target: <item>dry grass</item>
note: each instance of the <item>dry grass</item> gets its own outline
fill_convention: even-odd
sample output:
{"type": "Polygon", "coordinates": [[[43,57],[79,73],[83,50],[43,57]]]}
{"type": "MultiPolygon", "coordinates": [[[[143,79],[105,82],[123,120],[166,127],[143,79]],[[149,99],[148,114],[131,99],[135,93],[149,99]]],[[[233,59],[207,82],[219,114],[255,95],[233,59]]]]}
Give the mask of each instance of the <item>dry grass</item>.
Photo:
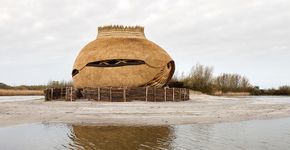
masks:
{"type": "Polygon", "coordinates": [[[205,94],[199,91],[190,90],[190,95],[203,95],[205,94]]]}
{"type": "Polygon", "coordinates": [[[220,91],[216,92],[214,92],[213,95],[218,96],[250,96],[250,93],[248,92],[228,92],[224,93],[220,91]]]}
{"type": "Polygon", "coordinates": [[[44,94],[42,90],[23,90],[7,89],[0,89],[0,96],[21,96],[36,95],[42,95],[44,94]]]}

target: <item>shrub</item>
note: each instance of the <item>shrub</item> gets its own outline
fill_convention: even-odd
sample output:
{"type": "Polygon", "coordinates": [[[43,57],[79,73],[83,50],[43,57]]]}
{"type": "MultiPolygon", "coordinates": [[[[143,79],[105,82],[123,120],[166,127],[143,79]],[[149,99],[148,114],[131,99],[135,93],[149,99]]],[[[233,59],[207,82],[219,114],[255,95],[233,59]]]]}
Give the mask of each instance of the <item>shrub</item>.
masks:
{"type": "Polygon", "coordinates": [[[0,83],[0,89],[9,89],[12,88],[8,85],[3,83],[0,83]]]}
{"type": "Polygon", "coordinates": [[[49,81],[47,85],[48,88],[54,87],[55,88],[60,88],[72,86],[72,81],[49,81]]]}
{"type": "Polygon", "coordinates": [[[275,95],[290,95],[290,86],[283,85],[285,86],[281,86],[277,89],[279,90],[276,90],[275,95]]]}
{"type": "Polygon", "coordinates": [[[238,74],[233,74],[223,73],[215,78],[215,84],[217,89],[222,91],[223,92],[249,92],[252,87],[248,79],[244,76],[242,76],[238,74]]]}
{"type": "Polygon", "coordinates": [[[184,84],[184,86],[193,90],[200,91],[206,93],[212,93],[213,91],[213,68],[211,67],[205,66],[198,64],[192,68],[192,69],[189,75],[184,77],[182,80],[182,81],[184,84]]]}

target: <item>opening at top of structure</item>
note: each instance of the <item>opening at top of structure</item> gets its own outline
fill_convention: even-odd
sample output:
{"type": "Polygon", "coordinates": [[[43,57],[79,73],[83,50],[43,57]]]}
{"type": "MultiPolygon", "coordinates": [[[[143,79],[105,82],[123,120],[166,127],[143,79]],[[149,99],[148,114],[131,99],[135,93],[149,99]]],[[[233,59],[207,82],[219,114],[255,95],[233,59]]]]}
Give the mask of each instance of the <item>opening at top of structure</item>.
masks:
{"type": "Polygon", "coordinates": [[[145,38],[144,29],[144,27],[140,26],[131,26],[115,25],[112,25],[108,26],[104,26],[98,27],[98,34],[97,38],[110,38],[114,37],[135,38],[145,38]]]}
{"type": "Polygon", "coordinates": [[[98,30],[99,32],[104,31],[118,30],[121,31],[135,31],[144,32],[144,27],[140,26],[131,26],[115,25],[110,25],[106,26],[102,26],[98,27],[98,30]]]}

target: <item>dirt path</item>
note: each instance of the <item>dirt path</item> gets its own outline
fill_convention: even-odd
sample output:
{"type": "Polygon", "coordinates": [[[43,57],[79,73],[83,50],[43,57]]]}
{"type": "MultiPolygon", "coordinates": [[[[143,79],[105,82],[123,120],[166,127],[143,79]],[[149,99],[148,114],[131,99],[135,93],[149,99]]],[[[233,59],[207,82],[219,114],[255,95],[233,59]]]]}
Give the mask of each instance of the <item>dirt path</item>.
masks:
{"type": "Polygon", "coordinates": [[[267,119],[285,117],[290,117],[290,103],[271,103],[259,100],[243,98],[232,98],[218,97],[203,95],[196,96],[192,96],[190,101],[182,102],[126,102],[115,103],[105,102],[90,102],[86,101],[70,102],[57,101],[51,102],[45,102],[42,100],[27,101],[19,102],[0,102],[0,126],[5,126],[28,123],[54,122],[61,123],[89,124],[98,125],[156,125],[200,123],[210,123],[235,121],[257,119],[267,119]]]}

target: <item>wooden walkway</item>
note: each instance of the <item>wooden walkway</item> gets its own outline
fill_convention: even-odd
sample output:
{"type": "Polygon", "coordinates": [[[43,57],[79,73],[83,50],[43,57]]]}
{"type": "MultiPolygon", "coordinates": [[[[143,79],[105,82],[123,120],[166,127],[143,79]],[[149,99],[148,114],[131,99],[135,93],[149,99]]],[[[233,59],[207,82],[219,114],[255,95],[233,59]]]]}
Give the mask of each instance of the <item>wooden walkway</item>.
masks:
{"type": "Polygon", "coordinates": [[[147,87],[125,88],[127,87],[113,88],[105,87],[99,88],[92,88],[76,89],[72,87],[68,87],[64,88],[49,88],[44,90],[45,96],[45,101],[55,100],[59,100],[74,101],[80,99],[85,99],[95,101],[119,102],[128,102],[136,100],[137,101],[159,102],[174,101],[172,102],[184,101],[189,100],[189,90],[184,88],[165,88],[147,87]]]}

